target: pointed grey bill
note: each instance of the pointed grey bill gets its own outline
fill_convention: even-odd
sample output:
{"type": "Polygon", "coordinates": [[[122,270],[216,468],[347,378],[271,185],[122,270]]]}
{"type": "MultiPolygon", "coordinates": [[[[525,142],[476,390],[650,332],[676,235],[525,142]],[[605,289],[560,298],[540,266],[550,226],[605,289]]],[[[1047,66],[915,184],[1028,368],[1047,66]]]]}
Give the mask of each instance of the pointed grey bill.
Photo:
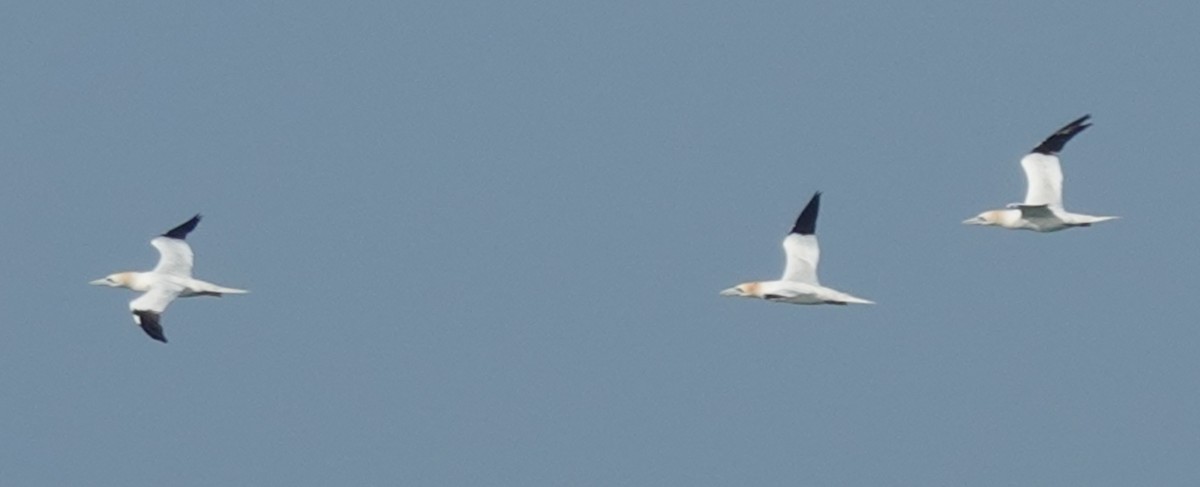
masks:
{"type": "Polygon", "coordinates": [[[1061,128],[1036,147],[1030,152],[1050,155],[1054,155],[1061,151],[1070,139],[1092,125],[1089,123],[1084,123],[1090,118],[1090,114],[1081,117],[1073,121],[1061,128]]]}
{"type": "Polygon", "coordinates": [[[815,229],[820,203],[820,198],[822,193],[818,190],[814,195],[798,217],[790,234],[811,235],[815,234],[815,229]]]}
{"type": "Polygon", "coordinates": [[[160,314],[147,310],[133,310],[133,313],[137,319],[138,323],[145,333],[154,339],[164,343],[168,343],[159,320],[160,314]]]}
{"type": "Polygon", "coordinates": [[[175,239],[184,240],[188,234],[196,228],[201,218],[201,214],[196,214],[194,217],[163,234],[162,236],[175,239]]]}

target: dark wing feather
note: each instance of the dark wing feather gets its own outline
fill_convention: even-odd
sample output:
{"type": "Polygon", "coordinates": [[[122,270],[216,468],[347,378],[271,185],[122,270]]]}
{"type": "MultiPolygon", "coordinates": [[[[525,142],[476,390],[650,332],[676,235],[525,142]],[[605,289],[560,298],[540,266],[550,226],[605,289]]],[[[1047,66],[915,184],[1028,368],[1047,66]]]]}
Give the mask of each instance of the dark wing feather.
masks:
{"type": "Polygon", "coordinates": [[[201,218],[201,214],[197,214],[186,222],[170,230],[161,236],[183,240],[188,234],[196,228],[201,218]]]}
{"type": "Polygon", "coordinates": [[[134,310],[133,312],[138,323],[145,333],[154,339],[167,344],[167,340],[164,334],[163,329],[159,321],[160,315],[152,311],[144,310],[134,310]]]}
{"type": "Polygon", "coordinates": [[[814,235],[820,203],[821,192],[817,191],[798,217],[790,233],[805,235],[814,235]]]}
{"type": "Polygon", "coordinates": [[[1054,155],[1061,151],[1067,142],[1076,135],[1092,125],[1089,123],[1085,123],[1090,117],[1090,115],[1085,115],[1061,128],[1036,147],[1030,152],[1050,155],[1054,155]]]}

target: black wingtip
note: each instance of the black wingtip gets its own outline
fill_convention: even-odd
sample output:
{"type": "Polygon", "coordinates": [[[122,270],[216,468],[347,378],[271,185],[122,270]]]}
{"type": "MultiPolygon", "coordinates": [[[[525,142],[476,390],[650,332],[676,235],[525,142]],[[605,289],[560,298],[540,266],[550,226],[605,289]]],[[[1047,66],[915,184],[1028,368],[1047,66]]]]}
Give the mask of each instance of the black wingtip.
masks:
{"type": "Polygon", "coordinates": [[[188,234],[195,229],[201,219],[201,214],[197,214],[184,223],[170,230],[161,236],[183,240],[188,234]]]}
{"type": "Polygon", "coordinates": [[[1092,125],[1086,121],[1092,116],[1090,114],[1086,114],[1061,128],[1032,150],[1031,152],[1049,155],[1054,155],[1061,151],[1067,142],[1076,135],[1092,125]]]}
{"type": "Polygon", "coordinates": [[[817,191],[803,210],[798,217],[792,230],[790,233],[804,235],[811,235],[815,234],[816,223],[819,211],[821,192],[817,191]]]}
{"type": "Polygon", "coordinates": [[[138,323],[144,332],[153,339],[164,343],[168,343],[159,320],[159,314],[151,311],[143,310],[134,310],[133,313],[138,319],[138,323]]]}

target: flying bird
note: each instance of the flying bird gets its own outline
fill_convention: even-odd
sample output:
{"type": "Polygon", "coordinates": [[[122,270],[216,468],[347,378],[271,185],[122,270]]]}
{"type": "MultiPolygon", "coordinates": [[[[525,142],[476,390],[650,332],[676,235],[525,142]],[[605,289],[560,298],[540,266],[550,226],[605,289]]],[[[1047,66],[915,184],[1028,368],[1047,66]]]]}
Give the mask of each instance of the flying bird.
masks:
{"type": "Polygon", "coordinates": [[[1095,216],[1068,212],[1063,208],[1062,193],[1063,175],[1058,154],[1073,137],[1092,125],[1087,122],[1091,115],[1084,115],[1055,132],[1020,160],[1027,179],[1027,192],[1024,202],[1011,204],[1005,209],[988,210],[962,223],[974,225],[997,226],[1010,229],[1024,229],[1039,232],[1052,232],[1074,227],[1083,227],[1118,218],[1114,216],[1095,216]]]}
{"type": "Polygon", "coordinates": [[[144,293],[129,303],[134,322],[142,328],[149,337],[167,343],[160,320],[161,315],[170,303],[177,298],[199,296],[221,296],[225,294],[244,294],[249,291],[225,287],[192,278],[194,254],[185,238],[199,223],[201,216],[197,214],[186,222],[151,240],[151,244],[160,252],[160,258],[155,268],[147,272],[119,272],[91,282],[88,284],[127,288],[144,293]]]}
{"type": "Polygon", "coordinates": [[[720,292],[722,296],[746,297],[793,304],[828,304],[843,305],[851,303],[862,304],[876,304],[871,301],[857,297],[820,285],[817,276],[817,267],[819,259],[819,248],[815,232],[816,222],[819,210],[821,193],[817,191],[799,215],[791,231],[782,243],[786,254],[786,263],[784,272],[780,280],[743,283],[720,292]]]}

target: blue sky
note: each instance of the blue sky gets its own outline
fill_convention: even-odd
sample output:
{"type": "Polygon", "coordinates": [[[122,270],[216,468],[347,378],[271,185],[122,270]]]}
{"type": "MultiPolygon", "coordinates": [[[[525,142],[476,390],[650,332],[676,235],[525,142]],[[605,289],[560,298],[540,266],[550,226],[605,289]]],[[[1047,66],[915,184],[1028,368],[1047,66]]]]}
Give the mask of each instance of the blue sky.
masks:
{"type": "Polygon", "coordinates": [[[0,282],[0,481],[7,485],[1195,485],[1200,444],[1196,221],[1199,7],[1192,1],[1133,6],[1021,1],[990,5],[935,1],[888,5],[871,2],[353,2],[64,2],[12,4],[0,18],[0,245],[7,253],[0,282]],[[196,277],[253,291],[248,296],[178,301],[163,318],[170,345],[153,342],[132,324],[126,305],[135,295],[85,284],[116,270],[150,268],[156,256],[147,241],[199,211],[207,217],[189,239],[197,253],[196,277]],[[1067,208],[1123,219],[1091,228],[1046,235],[961,226],[962,218],[1021,199],[1025,187],[1017,160],[1053,130],[1087,112],[1096,124],[1063,151],[1067,208]],[[717,297],[719,290],[742,281],[776,277],[784,264],[780,241],[813,191],[825,191],[820,224],[822,282],[879,302],[875,307],[798,307],[717,297]]]}

